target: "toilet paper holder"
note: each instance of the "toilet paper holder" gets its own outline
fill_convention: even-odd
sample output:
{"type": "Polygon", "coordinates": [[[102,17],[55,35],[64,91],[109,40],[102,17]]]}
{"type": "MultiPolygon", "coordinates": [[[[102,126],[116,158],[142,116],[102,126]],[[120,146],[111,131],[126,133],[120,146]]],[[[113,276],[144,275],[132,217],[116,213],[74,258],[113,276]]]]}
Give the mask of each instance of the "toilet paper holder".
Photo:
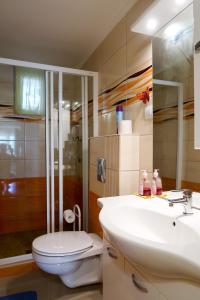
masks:
{"type": "Polygon", "coordinates": [[[81,231],[81,210],[78,204],[75,204],[73,208],[73,210],[69,209],[65,210],[63,213],[63,217],[66,222],[70,224],[71,223],[73,223],[73,231],[76,231],[76,217],[78,220],[78,231],[81,231]]]}

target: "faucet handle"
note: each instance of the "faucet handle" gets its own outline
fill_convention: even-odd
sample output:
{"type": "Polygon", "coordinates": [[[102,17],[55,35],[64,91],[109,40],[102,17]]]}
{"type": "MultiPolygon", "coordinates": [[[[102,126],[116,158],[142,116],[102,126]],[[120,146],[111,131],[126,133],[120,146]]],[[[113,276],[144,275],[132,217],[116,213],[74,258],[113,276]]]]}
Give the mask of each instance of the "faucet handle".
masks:
{"type": "Polygon", "coordinates": [[[183,197],[186,198],[191,198],[192,196],[193,191],[190,189],[184,189],[183,192],[183,197]]]}
{"type": "Polygon", "coordinates": [[[187,189],[183,190],[183,197],[186,201],[186,204],[184,206],[184,214],[189,215],[193,214],[192,205],[192,190],[190,189],[187,189]]]}

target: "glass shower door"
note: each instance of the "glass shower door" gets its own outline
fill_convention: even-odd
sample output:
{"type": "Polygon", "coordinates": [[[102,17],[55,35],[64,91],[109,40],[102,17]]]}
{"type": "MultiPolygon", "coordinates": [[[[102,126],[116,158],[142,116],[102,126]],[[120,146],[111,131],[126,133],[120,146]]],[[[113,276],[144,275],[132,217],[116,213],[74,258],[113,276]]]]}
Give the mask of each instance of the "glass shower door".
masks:
{"type": "MultiPolygon", "coordinates": [[[[22,83],[21,89],[26,95],[26,100],[22,93],[17,100],[18,108],[21,106],[25,109],[28,98],[27,84],[30,84],[32,73],[30,69],[17,67],[10,65],[0,65],[0,246],[0,259],[23,255],[31,253],[32,240],[39,235],[46,233],[46,185],[45,162],[45,113],[37,114],[37,110],[31,112],[29,107],[29,114],[27,114],[16,107],[16,94],[17,88],[16,84],[19,79],[22,83]],[[21,74],[25,77],[21,80],[21,74]],[[30,72],[27,77],[26,72],[30,72]]],[[[44,76],[44,73],[40,71],[40,76],[44,76]]]]}
{"type": "Polygon", "coordinates": [[[49,96],[49,115],[50,121],[46,125],[50,127],[48,131],[49,141],[47,147],[49,150],[49,163],[50,167],[47,171],[47,177],[49,193],[50,211],[51,216],[49,217],[50,223],[49,231],[73,230],[72,224],[68,224],[63,218],[63,211],[67,209],[73,209],[74,205],[78,204],[82,212],[84,227],[86,227],[86,219],[85,212],[87,208],[88,178],[88,126],[87,122],[88,118],[88,77],[56,72],[48,72],[47,76],[49,96]]]}

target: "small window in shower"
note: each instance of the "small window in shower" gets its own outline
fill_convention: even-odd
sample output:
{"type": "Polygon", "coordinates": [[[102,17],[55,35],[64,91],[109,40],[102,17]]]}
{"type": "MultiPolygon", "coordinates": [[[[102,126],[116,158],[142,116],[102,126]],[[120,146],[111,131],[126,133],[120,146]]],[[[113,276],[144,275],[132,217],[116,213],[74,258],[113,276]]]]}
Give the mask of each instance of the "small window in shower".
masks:
{"type": "Polygon", "coordinates": [[[40,70],[21,67],[16,67],[15,72],[15,113],[19,114],[38,115],[43,116],[45,113],[45,76],[44,71],[40,70]]]}

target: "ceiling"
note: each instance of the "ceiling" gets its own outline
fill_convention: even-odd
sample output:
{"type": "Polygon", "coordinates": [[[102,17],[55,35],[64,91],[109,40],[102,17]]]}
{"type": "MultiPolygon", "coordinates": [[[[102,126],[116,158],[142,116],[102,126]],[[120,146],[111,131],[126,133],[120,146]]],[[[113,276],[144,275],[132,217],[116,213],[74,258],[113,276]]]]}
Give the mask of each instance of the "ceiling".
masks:
{"type": "MultiPolygon", "coordinates": [[[[172,20],[185,9],[190,5],[192,4],[193,0],[158,0],[153,2],[153,5],[150,6],[131,27],[131,31],[151,36],[154,35],[168,23],[172,20]]],[[[184,20],[185,24],[188,21],[184,20]]],[[[174,33],[172,30],[172,34],[174,33]]]]}
{"type": "Polygon", "coordinates": [[[61,65],[69,67],[77,67],[82,65],[112,29],[138,0],[0,0],[0,56],[4,57],[50,64],[61,65]]]}

